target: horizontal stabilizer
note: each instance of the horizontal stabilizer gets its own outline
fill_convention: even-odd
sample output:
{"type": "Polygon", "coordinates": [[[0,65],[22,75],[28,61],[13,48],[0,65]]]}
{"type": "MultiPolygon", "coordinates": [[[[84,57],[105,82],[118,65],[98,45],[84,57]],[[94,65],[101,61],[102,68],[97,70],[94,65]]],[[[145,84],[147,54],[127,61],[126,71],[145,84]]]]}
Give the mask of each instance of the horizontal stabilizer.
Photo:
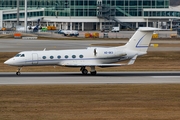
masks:
{"type": "Polygon", "coordinates": [[[139,27],[139,29],[138,30],[146,32],[150,31],[148,32],[153,31],[163,30],[159,28],[147,27],[139,27]]]}

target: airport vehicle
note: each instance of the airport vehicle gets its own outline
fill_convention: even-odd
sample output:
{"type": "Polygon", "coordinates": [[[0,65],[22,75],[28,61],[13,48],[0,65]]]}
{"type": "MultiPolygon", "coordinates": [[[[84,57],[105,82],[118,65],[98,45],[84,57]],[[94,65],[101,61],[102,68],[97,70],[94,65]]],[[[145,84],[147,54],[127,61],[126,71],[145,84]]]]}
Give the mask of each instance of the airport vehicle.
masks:
{"type": "Polygon", "coordinates": [[[79,32],[75,30],[64,30],[60,31],[65,35],[63,36],[77,36],[75,37],[79,36],[79,32]]]}
{"type": "Polygon", "coordinates": [[[73,67],[79,67],[81,72],[85,75],[88,74],[88,69],[87,71],[86,67],[90,67],[92,71],[90,71],[92,75],[96,75],[96,71],[95,67],[111,67],[129,65],[133,64],[138,56],[145,55],[147,52],[147,50],[151,40],[153,32],[156,30],[161,30],[157,28],[146,27],[142,27],[140,28],[139,28],[125,45],[121,46],[105,48],[106,47],[88,47],[87,49],[83,49],[61,50],[47,50],[45,49],[41,51],[24,51],[19,53],[15,56],[4,62],[4,64],[15,66],[19,67],[16,73],[18,75],[20,75],[21,68],[27,66],[45,66],[50,65],[54,66],[56,65],[60,66],[73,67]],[[126,60],[130,60],[128,63],[125,64],[115,63],[126,60]]]}
{"type": "Polygon", "coordinates": [[[48,30],[47,27],[42,27],[41,30],[42,32],[46,32],[48,30]]]}
{"type": "Polygon", "coordinates": [[[111,30],[108,28],[103,28],[102,27],[101,32],[109,32],[111,30]]]}
{"type": "Polygon", "coordinates": [[[64,34],[64,36],[77,36],[75,37],[79,36],[79,32],[75,30],[60,30],[56,31],[53,33],[64,34]]]}
{"type": "Polygon", "coordinates": [[[53,33],[62,34],[64,34],[63,30],[64,32],[64,30],[59,29],[61,30],[57,30],[53,33]]]}
{"type": "Polygon", "coordinates": [[[15,28],[14,27],[8,28],[3,27],[3,28],[0,29],[0,31],[15,31],[15,28]]]}
{"type": "Polygon", "coordinates": [[[119,32],[120,31],[119,27],[113,27],[111,31],[112,32],[119,32]]]}

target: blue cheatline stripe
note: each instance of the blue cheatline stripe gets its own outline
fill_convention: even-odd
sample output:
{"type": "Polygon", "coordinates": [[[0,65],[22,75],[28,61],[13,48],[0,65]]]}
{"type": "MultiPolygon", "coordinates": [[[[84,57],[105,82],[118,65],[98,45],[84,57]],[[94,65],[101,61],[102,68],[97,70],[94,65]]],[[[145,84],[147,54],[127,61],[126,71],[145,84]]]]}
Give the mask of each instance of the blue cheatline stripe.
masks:
{"type": "Polygon", "coordinates": [[[139,46],[140,43],[146,35],[146,34],[141,38],[140,39],[136,45],[136,48],[147,48],[149,46],[139,46]]]}

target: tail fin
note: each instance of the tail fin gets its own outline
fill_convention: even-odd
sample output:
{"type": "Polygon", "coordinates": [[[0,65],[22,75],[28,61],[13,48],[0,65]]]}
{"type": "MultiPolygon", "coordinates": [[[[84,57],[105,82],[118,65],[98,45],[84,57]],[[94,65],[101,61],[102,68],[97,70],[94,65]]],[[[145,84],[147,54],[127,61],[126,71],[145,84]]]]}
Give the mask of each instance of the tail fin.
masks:
{"type": "Polygon", "coordinates": [[[127,48],[131,50],[139,51],[140,52],[146,52],[150,43],[152,36],[153,32],[156,30],[161,30],[158,28],[144,27],[140,27],[130,39],[125,46],[127,48]]]}

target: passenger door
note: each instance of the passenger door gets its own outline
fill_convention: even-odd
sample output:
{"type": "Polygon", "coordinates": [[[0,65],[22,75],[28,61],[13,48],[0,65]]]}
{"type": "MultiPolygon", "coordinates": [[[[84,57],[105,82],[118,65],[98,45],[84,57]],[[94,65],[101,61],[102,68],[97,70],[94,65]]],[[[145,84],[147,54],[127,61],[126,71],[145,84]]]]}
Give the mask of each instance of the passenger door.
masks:
{"type": "Polygon", "coordinates": [[[38,64],[38,54],[37,53],[33,53],[32,56],[32,64],[34,65],[38,64]]]}

